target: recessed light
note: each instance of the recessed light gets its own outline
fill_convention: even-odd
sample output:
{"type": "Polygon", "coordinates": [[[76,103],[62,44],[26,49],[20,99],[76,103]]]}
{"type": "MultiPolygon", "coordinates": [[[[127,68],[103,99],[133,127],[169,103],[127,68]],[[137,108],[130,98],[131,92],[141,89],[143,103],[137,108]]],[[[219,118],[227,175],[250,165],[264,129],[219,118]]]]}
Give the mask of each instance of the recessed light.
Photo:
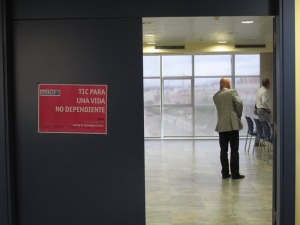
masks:
{"type": "Polygon", "coordinates": [[[219,44],[223,44],[227,43],[227,41],[218,41],[219,44]]]}
{"type": "Polygon", "coordinates": [[[247,21],[241,21],[241,23],[246,24],[251,24],[255,22],[253,21],[249,21],[251,20],[247,21]]]}
{"type": "Polygon", "coordinates": [[[154,42],[149,42],[146,44],[153,45],[157,43],[154,42]]]}
{"type": "Polygon", "coordinates": [[[152,34],[148,33],[150,34],[145,34],[146,37],[152,37],[156,35],[152,34]]]}

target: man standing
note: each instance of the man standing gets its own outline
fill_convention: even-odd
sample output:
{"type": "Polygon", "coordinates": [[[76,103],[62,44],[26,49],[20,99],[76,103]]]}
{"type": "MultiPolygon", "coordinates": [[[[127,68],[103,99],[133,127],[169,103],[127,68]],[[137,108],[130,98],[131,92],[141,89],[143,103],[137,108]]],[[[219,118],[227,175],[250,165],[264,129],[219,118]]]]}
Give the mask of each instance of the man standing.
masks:
{"type": "Polygon", "coordinates": [[[260,120],[263,121],[270,123],[271,114],[270,99],[269,89],[270,87],[270,82],[268,78],[263,78],[261,84],[262,82],[262,87],[258,90],[255,103],[257,108],[257,114],[260,120]]]}
{"type": "Polygon", "coordinates": [[[234,179],[240,179],[246,176],[239,174],[239,132],[242,128],[241,118],[243,109],[243,103],[235,89],[230,89],[230,80],[226,78],[221,78],[220,83],[220,89],[213,97],[214,102],[217,110],[218,118],[217,124],[215,129],[219,134],[219,142],[221,150],[220,153],[220,159],[222,167],[221,174],[222,172],[222,178],[225,179],[231,177],[234,179]],[[230,143],[231,152],[230,157],[230,167],[231,175],[229,171],[228,152],[228,144],[230,143]]]}

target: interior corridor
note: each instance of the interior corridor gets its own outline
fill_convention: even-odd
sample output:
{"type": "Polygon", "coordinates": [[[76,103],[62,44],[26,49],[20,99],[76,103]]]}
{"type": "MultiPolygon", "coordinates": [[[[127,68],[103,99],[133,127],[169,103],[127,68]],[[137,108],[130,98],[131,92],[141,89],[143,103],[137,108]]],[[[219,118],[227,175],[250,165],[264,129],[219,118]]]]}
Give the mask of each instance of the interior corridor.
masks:
{"type": "Polygon", "coordinates": [[[240,173],[246,176],[243,180],[234,180],[228,179],[222,180],[220,171],[221,167],[219,157],[219,147],[218,140],[145,140],[145,159],[146,193],[146,225],[270,225],[272,222],[272,184],[273,170],[272,159],[267,163],[264,156],[257,158],[256,153],[252,154],[253,139],[252,141],[249,153],[244,151],[245,139],[240,140],[240,173]]]}

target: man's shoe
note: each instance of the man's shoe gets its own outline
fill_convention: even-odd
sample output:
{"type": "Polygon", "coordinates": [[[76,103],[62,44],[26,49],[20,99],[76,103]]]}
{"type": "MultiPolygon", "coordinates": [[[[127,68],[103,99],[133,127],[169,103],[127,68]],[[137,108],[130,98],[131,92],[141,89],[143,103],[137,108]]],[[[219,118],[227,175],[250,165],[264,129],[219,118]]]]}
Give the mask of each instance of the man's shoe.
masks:
{"type": "Polygon", "coordinates": [[[241,179],[245,178],[245,175],[240,175],[236,176],[232,176],[232,179],[241,179]]]}
{"type": "Polygon", "coordinates": [[[222,175],[222,179],[226,179],[231,177],[231,174],[226,174],[228,175],[222,175]]]}

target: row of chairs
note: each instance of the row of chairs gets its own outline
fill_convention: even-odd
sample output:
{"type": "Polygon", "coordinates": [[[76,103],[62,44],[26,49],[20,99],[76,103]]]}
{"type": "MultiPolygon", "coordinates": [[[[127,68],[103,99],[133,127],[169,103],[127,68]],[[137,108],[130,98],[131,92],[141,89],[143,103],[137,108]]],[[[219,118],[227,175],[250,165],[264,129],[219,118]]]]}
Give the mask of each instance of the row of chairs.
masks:
{"type": "MultiPolygon", "coordinates": [[[[268,154],[267,161],[268,163],[270,158],[273,144],[273,136],[270,124],[266,121],[262,121],[256,118],[251,119],[250,117],[246,116],[245,117],[247,122],[248,128],[244,151],[245,150],[246,150],[248,140],[249,140],[248,149],[248,153],[250,148],[252,138],[254,137],[258,142],[259,143],[258,148],[258,156],[261,157],[263,149],[267,149],[268,154]],[[255,122],[255,130],[254,128],[254,124],[255,122]],[[253,122],[254,119],[254,123],[253,122]]],[[[253,147],[253,152],[252,150],[253,154],[255,149],[255,144],[253,147]]]]}

